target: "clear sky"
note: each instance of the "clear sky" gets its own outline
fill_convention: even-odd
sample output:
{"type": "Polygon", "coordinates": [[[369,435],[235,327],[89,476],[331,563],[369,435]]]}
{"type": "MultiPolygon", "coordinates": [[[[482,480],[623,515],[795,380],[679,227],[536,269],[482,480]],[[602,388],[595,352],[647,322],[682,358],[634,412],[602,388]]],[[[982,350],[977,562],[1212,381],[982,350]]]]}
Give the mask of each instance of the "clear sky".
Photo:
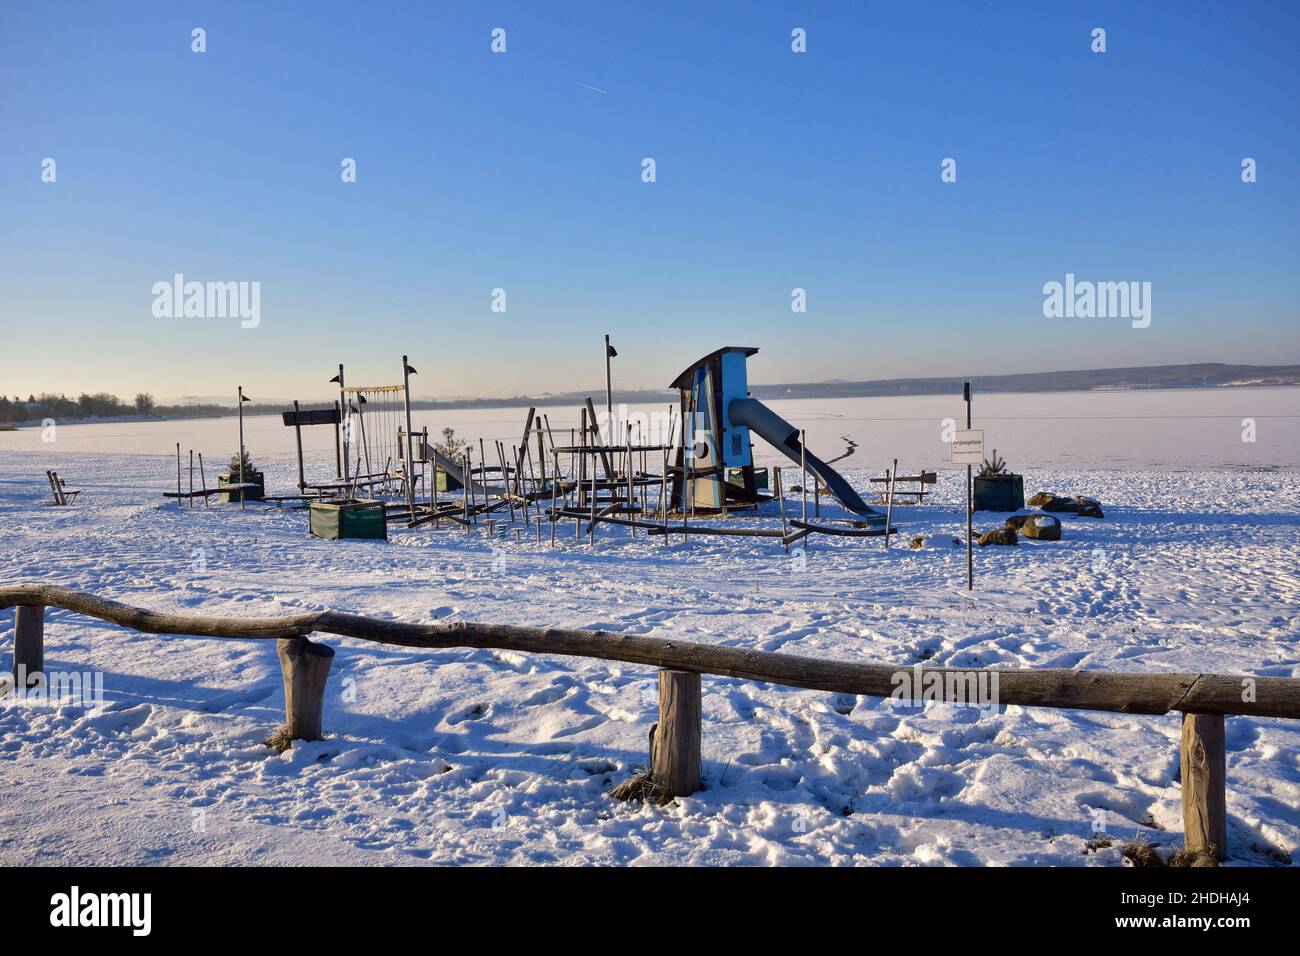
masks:
{"type": "Polygon", "coordinates": [[[750,380],[769,383],[1217,361],[1300,362],[1300,133],[1300,3],[1199,3],[648,3],[43,3],[0,4],[0,392],[152,391],[160,398],[231,393],[237,383],[258,397],[321,399],[340,360],[355,384],[397,380],[404,351],[420,371],[416,395],[498,395],[603,387],[601,335],[614,335],[616,386],[661,387],[693,359],[722,345],[757,345],[750,380]],[[1151,282],[1151,326],[1136,330],[1124,319],[1044,318],[1042,285],[1070,273],[1082,280],[1151,282]],[[154,317],[152,286],[178,273],[191,280],[260,282],[260,326],[245,330],[233,319],[154,317]],[[1242,183],[1242,158],[1256,159],[1258,182],[1242,183]],[[791,52],[793,28],[807,30],[807,53],[791,52]],[[341,182],[343,158],[356,159],[357,183],[341,182]],[[806,289],[807,313],[791,312],[793,288],[806,289]],[[940,182],[944,158],[957,160],[957,182],[940,182]],[[207,53],[191,52],[193,28],[205,28],[207,53]],[[1106,53],[1091,52],[1093,28],[1106,29],[1106,53]],[[495,27],[506,29],[506,53],[489,49],[495,27]],[[506,313],[491,311],[493,288],[506,289],[506,313]],[[56,160],[57,182],[41,182],[44,158],[56,160]],[[655,159],[657,182],[642,182],[643,158],[655,159]]]}

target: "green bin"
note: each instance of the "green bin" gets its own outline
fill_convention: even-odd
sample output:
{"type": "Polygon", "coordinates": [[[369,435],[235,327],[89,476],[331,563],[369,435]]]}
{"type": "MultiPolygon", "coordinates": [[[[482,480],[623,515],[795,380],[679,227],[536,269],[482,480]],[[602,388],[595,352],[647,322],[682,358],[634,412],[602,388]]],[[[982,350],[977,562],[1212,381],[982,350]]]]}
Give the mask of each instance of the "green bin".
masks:
{"type": "MultiPolygon", "coordinates": [[[[264,474],[259,471],[245,471],[244,476],[244,483],[258,486],[254,489],[245,490],[236,488],[230,491],[224,491],[219,494],[219,501],[223,503],[263,500],[265,492],[265,483],[264,474]]],[[[237,486],[240,482],[239,472],[232,473],[219,473],[218,478],[218,486],[222,488],[229,486],[237,486]]]]}
{"type": "Polygon", "coordinates": [[[347,538],[376,539],[387,539],[387,523],[384,502],[372,500],[326,499],[312,502],[310,506],[310,534],[324,539],[335,540],[347,538]]]}
{"type": "Polygon", "coordinates": [[[1023,475],[1002,474],[995,476],[975,476],[973,483],[973,511],[1015,512],[1024,509],[1023,475]]]}

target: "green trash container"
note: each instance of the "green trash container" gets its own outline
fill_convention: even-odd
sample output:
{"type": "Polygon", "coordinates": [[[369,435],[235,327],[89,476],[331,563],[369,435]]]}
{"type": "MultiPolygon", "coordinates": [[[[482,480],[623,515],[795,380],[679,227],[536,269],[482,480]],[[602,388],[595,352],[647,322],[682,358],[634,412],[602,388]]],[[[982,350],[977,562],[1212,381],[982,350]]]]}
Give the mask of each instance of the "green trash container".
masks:
{"type": "Polygon", "coordinates": [[[372,500],[325,499],[311,503],[309,524],[310,534],[324,539],[335,540],[347,538],[374,539],[387,540],[387,523],[384,502],[372,500]]]}
{"type": "MultiPolygon", "coordinates": [[[[265,483],[264,474],[259,471],[245,471],[244,476],[244,484],[256,485],[256,489],[237,489],[219,493],[219,501],[223,503],[263,500],[265,490],[265,483]]],[[[218,478],[218,487],[238,486],[240,482],[240,474],[236,473],[219,473],[218,478]]]]}
{"type": "Polygon", "coordinates": [[[973,483],[973,511],[1015,512],[1024,508],[1023,475],[1001,474],[993,476],[975,476],[973,483]]]}

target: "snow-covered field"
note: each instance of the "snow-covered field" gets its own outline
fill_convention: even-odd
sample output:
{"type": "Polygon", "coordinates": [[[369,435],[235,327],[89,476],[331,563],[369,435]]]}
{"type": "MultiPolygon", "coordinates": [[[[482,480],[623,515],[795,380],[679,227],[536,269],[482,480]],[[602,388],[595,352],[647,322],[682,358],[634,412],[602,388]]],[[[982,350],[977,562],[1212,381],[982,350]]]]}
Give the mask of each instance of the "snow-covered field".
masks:
{"type": "MultiPolygon", "coordinates": [[[[1138,833],[1166,847],[1181,842],[1177,719],[1012,707],[991,715],[968,709],[893,710],[887,703],[712,677],[704,678],[705,791],[662,809],[614,801],[609,791],[643,764],[656,709],[653,670],[602,661],[471,650],[421,651],[337,638],[324,719],[329,739],[278,755],[260,744],[282,720],[283,695],[273,642],[156,637],[53,610],[47,620],[47,669],[103,671],[107,710],[0,708],[0,864],[477,863],[1119,865],[1116,847],[1083,853],[1099,817],[1117,845],[1138,833]]],[[[896,510],[902,532],[887,553],[882,542],[816,538],[793,557],[770,539],[696,539],[664,545],[609,528],[591,549],[566,526],[557,548],[455,530],[391,528],[391,542],[327,542],[308,537],[305,512],[268,506],[179,508],[160,496],[174,481],[174,459],[137,454],[8,450],[0,455],[0,580],[61,583],[151,608],[253,616],[327,607],[421,622],[450,618],[591,628],[857,661],[978,666],[1207,671],[1298,677],[1300,475],[1292,471],[1028,472],[1025,492],[1089,493],[1104,502],[1105,520],[1065,519],[1065,540],[976,551],[977,593],[965,596],[965,549],[944,543],[964,530],[962,477],[943,471],[933,504],[896,510]],[[86,494],[74,508],[48,508],[44,469],[53,465],[86,494]],[[930,547],[910,551],[909,539],[931,533],[930,547]]],[[[1300,722],[1228,718],[1229,835],[1235,864],[1290,863],[1300,843],[1300,722]]],[[[290,491],[295,465],[283,454],[266,458],[269,490],[290,491]]],[[[3,612],[0,661],[12,653],[13,612],[3,612]]],[[[977,515],[977,531],[1002,524],[999,516],[977,515]]],[[[846,471],[860,489],[868,473],[846,471]]]]}

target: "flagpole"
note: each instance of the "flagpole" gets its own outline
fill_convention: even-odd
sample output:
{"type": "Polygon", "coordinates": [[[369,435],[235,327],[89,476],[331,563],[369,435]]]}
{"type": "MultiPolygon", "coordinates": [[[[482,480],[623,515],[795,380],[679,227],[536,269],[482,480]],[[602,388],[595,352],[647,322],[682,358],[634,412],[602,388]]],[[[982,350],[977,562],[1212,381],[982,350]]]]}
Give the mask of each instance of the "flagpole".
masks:
{"type": "MultiPolygon", "coordinates": [[[[406,434],[405,477],[409,517],[413,521],[415,508],[413,484],[413,446],[411,401],[409,385],[409,376],[414,370],[409,366],[408,356],[402,355],[403,369],[403,387],[406,427],[406,434]]],[[[436,485],[436,460],[433,477],[436,485]]]]}
{"type": "Polygon", "coordinates": [[[605,347],[605,360],[607,375],[607,422],[612,434],[612,424],[613,420],[612,411],[612,388],[611,365],[610,336],[606,333],[604,337],[605,347]]]}
{"type": "Polygon", "coordinates": [[[340,430],[342,437],[342,473],[339,477],[346,483],[349,471],[350,441],[350,436],[343,423],[344,419],[350,418],[348,411],[348,405],[344,388],[344,367],[341,362],[338,367],[338,375],[337,379],[340,390],[340,407],[341,411],[340,430]]]}
{"type": "Polygon", "coordinates": [[[242,391],[242,386],[237,386],[237,390],[239,418],[239,470],[240,498],[241,510],[245,509],[245,490],[243,486],[245,482],[244,463],[244,434],[242,406],[244,402],[242,391]]]}

